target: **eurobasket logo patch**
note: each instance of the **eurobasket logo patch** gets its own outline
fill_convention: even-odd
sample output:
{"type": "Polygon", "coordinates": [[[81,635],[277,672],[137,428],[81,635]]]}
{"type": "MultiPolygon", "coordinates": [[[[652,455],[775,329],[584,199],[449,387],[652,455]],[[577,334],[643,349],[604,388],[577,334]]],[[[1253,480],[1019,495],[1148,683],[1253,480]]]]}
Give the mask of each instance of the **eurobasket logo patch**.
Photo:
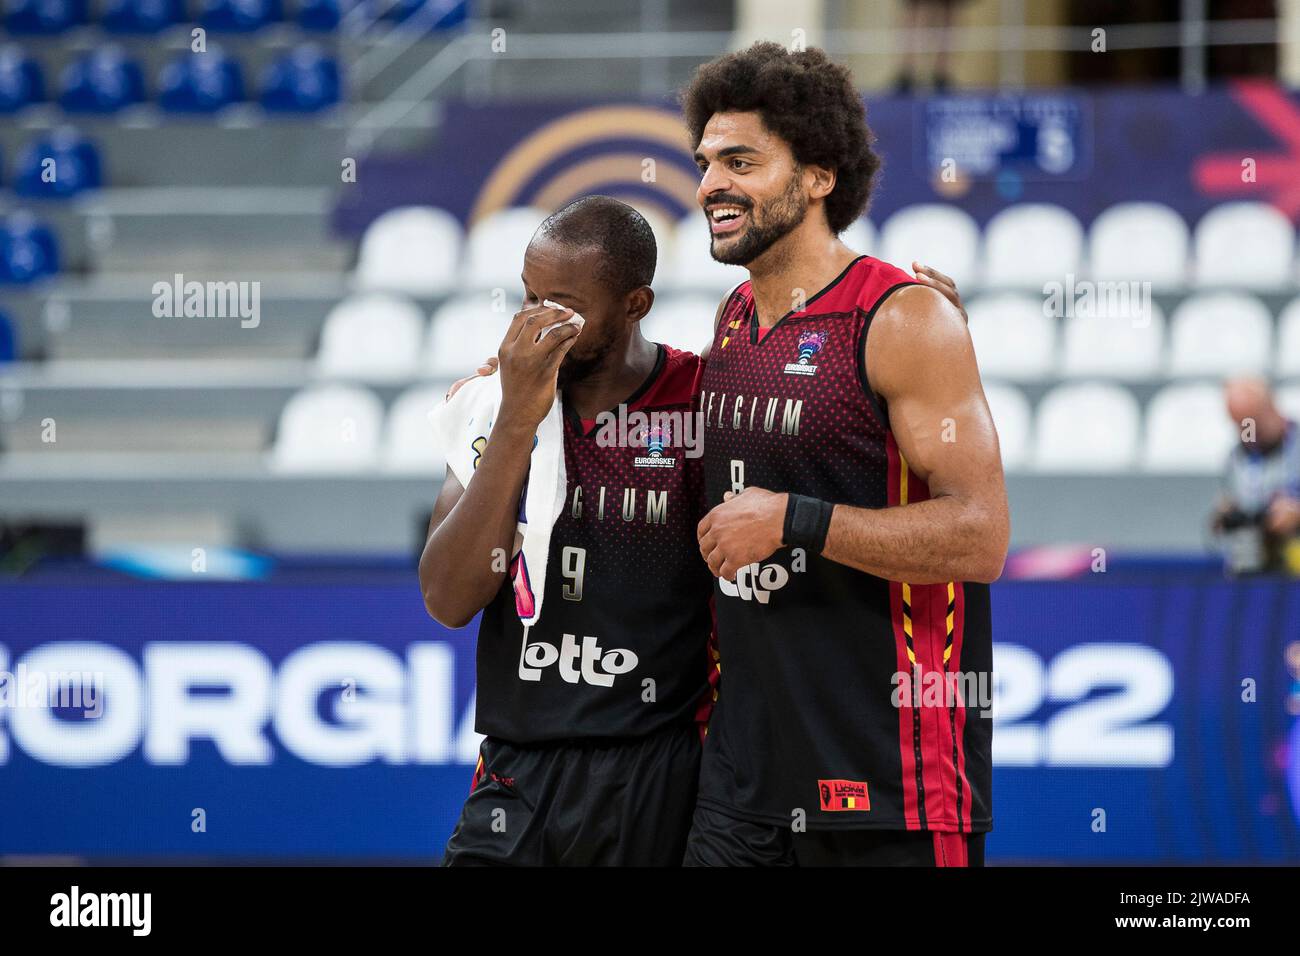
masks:
{"type": "Polygon", "coordinates": [[[863,782],[836,779],[830,780],[818,780],[820,800],[820,809],[827,812],[850,811],[870,811],[867,783],[863,782]]]}
{"type": "Polygon", "coordinates": [[[805,331],[800,334],[797,342],[798,360],[785,365],[784,370],[785,374],[803,375],[810,376],[816,373],[818,366],[812,362],[816,356],[823,348],[827,342],[828,336],[827,332],[805,331]]]}
{"type": "Polygon", "coordinates": [[[672,435],[670,426],[667,422],[649,427],[645,434],[645,442],[647,455],[634,457],[634,467],[647,467],[670,468],[675,467],[676,457],[664,457],[664,449],[671,446],[672,435]]]}

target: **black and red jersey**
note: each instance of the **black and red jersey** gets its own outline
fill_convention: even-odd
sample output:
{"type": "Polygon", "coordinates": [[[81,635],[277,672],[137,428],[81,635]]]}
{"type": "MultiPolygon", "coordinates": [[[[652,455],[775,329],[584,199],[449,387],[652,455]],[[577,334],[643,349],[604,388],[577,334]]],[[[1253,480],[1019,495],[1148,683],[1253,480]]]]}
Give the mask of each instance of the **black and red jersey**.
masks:
{"type": "Polygon", "coordinates": [[[552,531],[542,615],[527,632],[517,617],[513,590],[509,579],[483,613],[478,633],[476,730],[483,734],[515,743],[642,736],[674,724],[695,721],[701,702],[710,703],[712,578],[698,551],[696,528],[705,508],[702,457],[687,445],[694,428],[693,396],[702,365],[698,356],[660,345],[655,368],[641,388],[608,417],[584,422],[567,406],[564,417],[564,448],[567,483],[565,505],[552,531]]]}
{"type": "MultiPolygon", "coordinates": [[[[788,825],[803,816],[810,828],[873,828],[976,832],[990,829],[991,719],[986,705],[992,661],[988,586],[958,582],[918,585],[890,582],[797,549],[781,548],[768,559],[740,570],[734,582],[717,581],[716,607],[722,683],[707,735],[699,802],[746,819],[788,825]]],[[[903,505],[928,498],[927,486],[907,467],[890,430],[888,414],[867,380],[863,348],[874,313],[893,291],[914,281],[905,272],[862,255],[826,288],[760,336],[749,282],[739,285],[724,306],[701,383],[706,487],[710,507],[722,501],[724,492],[753,486],[867,508],[903,505]]]]}

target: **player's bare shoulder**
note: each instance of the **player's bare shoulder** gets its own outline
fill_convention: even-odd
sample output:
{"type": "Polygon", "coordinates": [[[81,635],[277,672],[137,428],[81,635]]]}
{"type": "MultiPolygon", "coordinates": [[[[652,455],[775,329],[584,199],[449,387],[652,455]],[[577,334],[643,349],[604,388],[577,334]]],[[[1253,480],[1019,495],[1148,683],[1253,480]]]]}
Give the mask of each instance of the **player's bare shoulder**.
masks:
{"type": "Polygon", "coordinates": [[[875,390],[887,396],[894,387],[915,380],[915,376],[939,366],[960,365],[973,361],[973,348],[965,317],[949,299],[934,289],[924,285],[906,285],[891,294],[880,306],[872,320],[864,345],[867,374],[875,390]]]}

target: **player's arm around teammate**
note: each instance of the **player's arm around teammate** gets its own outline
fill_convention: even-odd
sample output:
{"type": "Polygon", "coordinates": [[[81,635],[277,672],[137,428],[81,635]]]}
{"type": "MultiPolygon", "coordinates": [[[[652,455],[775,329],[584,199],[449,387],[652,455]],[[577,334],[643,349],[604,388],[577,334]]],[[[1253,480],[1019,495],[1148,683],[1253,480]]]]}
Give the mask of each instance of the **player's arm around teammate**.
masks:
{"type": "Polygon", "coordinates": [[[868,386],[882,401],[903,458],[930,489],[929,500],[885,509],[858,508],[750,487],[715,507],[699,524],[700,550],[715,575],[730,581],[741,567],[765,559],[784,544],[811,546],[828,559],[886,579],[920,584],[953,581],[993,582],[1001,573],[1009,538],[1009,517],[998,440],[983,392],[965,317],[947,292],[928,282],[929,287],[907,287],[890,296],[873,321],[865,343],[868,386]]]}
{"type": "MultiPolygon", "coordinates": [[[[912,266],[915,277],[918,283],[929,287],[938,292],[959,311],[964,322],[968,322],[968,316],[955,281],[947,275],[917,261],[913,261],[912,266]]],[[[477,369],[475,374],[455,381],[448,392],[448,398],[465,383],[478,376],[492,375],[496,369],[496,359],[490,357],[477,369]]],[[[714,329],[718,327],[728,299],[724,298],[719,304],[714,316],[714,329]]],[[[707,360],[712,344],[710,340],[698,353],[702,359],[707,360]]]]}
{"type": "Polygon", "coordinates": [[[433,512],[428,537],[419,562],[419,577],[427,611],[440,623],[450,627],[463,627],[496,595],[505,576],[506,561],[494,560],[494,556],[513,554],[519,500],[528,469],[534,434],[554,402],[559,365],[579,334],[578,326],[566,325],[536,341],[541,330],[572,318],[573,310],[537,306],[516,313],[497,355],[503,384],[500,411],[475,472],[475,480],[466,488],[448,471],[433,512]]]}

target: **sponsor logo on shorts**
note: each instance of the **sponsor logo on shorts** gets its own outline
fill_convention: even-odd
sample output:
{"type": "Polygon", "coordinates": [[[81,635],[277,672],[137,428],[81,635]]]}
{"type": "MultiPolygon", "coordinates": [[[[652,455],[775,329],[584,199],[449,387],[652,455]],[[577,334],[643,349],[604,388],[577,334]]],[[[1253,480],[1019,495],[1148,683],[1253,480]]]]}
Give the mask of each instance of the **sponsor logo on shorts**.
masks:
{"type": "Polygon", "coordinates": [[[851,811],[870,811],[867,782],[863,782],[837,779],[820,779],[818,783],[821,810],[828,812],[851,811]]]}

